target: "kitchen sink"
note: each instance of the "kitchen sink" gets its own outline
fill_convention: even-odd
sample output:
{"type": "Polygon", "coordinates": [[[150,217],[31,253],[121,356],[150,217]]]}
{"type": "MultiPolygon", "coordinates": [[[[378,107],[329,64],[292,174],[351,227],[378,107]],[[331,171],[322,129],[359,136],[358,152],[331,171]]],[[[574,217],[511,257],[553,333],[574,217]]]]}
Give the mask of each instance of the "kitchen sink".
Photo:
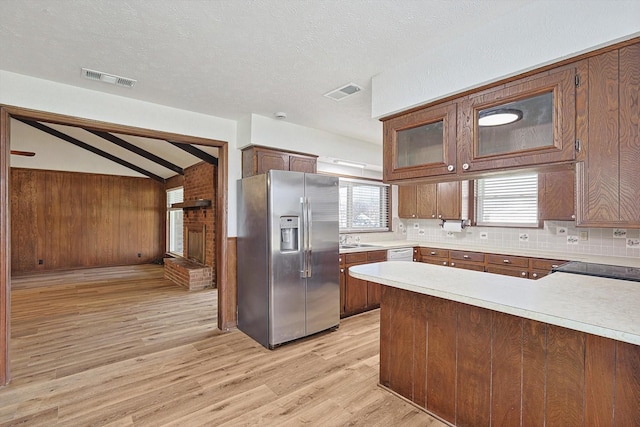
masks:
{"type": "Polygon", "coordinates": [[[365,244],[340,244],[339,247],[341,249],[351,249],[369,247],[374,247],[377,245],[365,244]]]}

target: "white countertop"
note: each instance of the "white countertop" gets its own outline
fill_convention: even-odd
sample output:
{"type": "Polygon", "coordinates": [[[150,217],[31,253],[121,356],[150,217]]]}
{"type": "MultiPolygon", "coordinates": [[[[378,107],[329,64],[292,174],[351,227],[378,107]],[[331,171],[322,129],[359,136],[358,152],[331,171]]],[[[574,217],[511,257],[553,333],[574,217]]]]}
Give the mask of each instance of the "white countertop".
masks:
{"type": "Polygon", "coordinates": [[[507,248],[505,249],[487,246],[483,247],[452,243],[433,242],[423,242],[400,240],[388,240],[390,241],[370,242],[362,242],[368,246],[340,250],[341,254],[348,253],[408,247],[427,247],[454,250],[458,250],[519,256],[548,259],[554,259],[572,261],[579,261],[603,264],[626,266],[640,268],[640,258],[620,257],[561,252],[545,251],[517,248],[507,248]]]}
{"type": "Polygon", "coordinates": [[[555,273],[538,280],[531,280],[415,262],[400,262],[396,261],[367,264],[351,267],[348,272],[353,277],[407,290],[489,309],[634,344],[640,346],[640,282],[635,282],[564,273],[555,273]]]}

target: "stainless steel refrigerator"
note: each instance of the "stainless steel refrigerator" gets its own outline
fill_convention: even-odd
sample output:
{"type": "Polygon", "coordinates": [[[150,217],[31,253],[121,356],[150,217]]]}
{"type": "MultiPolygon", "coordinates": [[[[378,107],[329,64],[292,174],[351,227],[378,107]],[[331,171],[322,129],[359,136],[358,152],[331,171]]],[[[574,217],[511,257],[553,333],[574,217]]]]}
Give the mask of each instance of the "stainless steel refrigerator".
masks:
{"type": "Polygon", "coordinates": [[[338,326],[340,313],[338,204],[339,194],[338,178],[308,173],[273,170],[266,173],[239,180],[238,207],[237,275],[238,289],[238,328],[267,348],[338,326]]]}

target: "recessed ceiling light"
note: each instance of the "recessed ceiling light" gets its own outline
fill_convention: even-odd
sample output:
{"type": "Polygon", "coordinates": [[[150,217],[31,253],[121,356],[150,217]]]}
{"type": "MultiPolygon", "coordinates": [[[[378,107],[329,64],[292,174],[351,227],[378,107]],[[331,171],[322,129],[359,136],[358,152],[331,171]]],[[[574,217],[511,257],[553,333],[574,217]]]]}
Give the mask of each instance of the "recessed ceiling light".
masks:
{"type": "Polygon", "coordinates": [[[334,100],[339,101],[345,98],[361,91],[363,88],[359,86],[354,83],[350,83],[348,84],[333,90],[323,95],[334,100]]]}
{"type": "Polygon", "coordinates": [[[478,126],[498,126],[513,123],[522,119],[523,115],[522,111],[517,109],[500,108],[493,110],[486,110],[479,113],[478,126]]]}
{"type": "Polygon", "coordinates": [[[359,168],[363,168],[366,167],[366,164],[355,162],[348,161],[342,160],[333,160],[333,163],[345,166],[355,167],[359,168]]]}
{"type": "Polygon", "coordinates": [[[101,81],[107,83],[130,88],[134,86],[137,80],[98,71],[85,68],[82,68],[82,76],[90,80],[101,81]]]}

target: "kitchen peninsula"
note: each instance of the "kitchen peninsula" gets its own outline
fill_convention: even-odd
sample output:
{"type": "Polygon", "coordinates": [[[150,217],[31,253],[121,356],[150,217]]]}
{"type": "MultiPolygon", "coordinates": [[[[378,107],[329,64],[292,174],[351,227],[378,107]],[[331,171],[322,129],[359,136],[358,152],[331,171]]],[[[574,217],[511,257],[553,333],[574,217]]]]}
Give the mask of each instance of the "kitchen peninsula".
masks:
{"type": "Polygon", "coordinates": [[[382,284],[380,348],[380,384],[429,412],[456,426],[502,425],[506,426],[527,425],[567,426],[578,425],[640,425],[640,287],[637,282],[555,273],[536,281],[420,263],[385,262],[351,267],[349,274],[360,279],[382,284]]]}

